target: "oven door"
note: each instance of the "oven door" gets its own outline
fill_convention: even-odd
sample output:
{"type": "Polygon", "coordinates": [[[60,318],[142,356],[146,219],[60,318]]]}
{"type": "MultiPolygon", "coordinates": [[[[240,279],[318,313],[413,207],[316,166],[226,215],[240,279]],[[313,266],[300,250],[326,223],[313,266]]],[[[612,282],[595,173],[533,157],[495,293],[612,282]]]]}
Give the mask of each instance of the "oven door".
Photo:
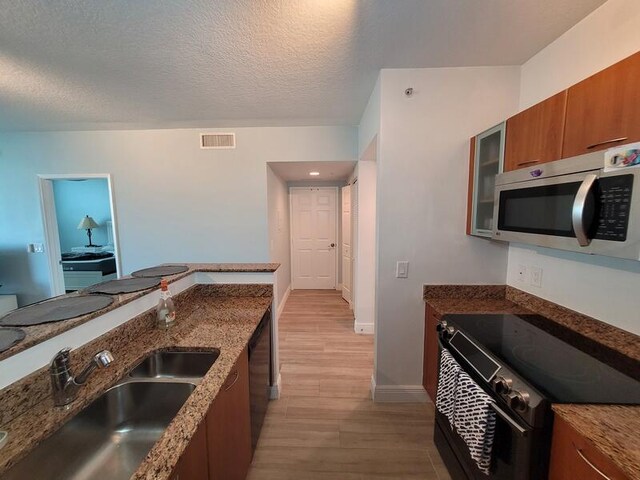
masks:
{"type": "MultiPolygon", "coordinates": [[[[535,429],[520,420],[516,415],[510,415],[497,398],[494,407],[496,413],[496,427],[492,452],[492,460],[489,477],[481,472],[470,455],[466,444],[450,424],[446,416],[435,410],[434,441],[453,480],[542,480],[547,478],[550,438],[544,438],[544,429],[535,429]]],[[[474,380],[479,381],[475,372],[466,371],[474,380]]],[[[458,355],[450,352],[458,361],[458,355]]],[[[495,398],[492,392],[487,393],[495,398]]]]}
{"type": "Polygon", "coordinates": [[[532,244],[547,247],[640,260],[640,223],[633,219],[635,207],[631,193],[639,188],[640,176],[633,173],[606,173],[596,170],[580,173],[506,184],[496,185],[494,214],[497,220],[493,235],[494,239],[532,244]]]}

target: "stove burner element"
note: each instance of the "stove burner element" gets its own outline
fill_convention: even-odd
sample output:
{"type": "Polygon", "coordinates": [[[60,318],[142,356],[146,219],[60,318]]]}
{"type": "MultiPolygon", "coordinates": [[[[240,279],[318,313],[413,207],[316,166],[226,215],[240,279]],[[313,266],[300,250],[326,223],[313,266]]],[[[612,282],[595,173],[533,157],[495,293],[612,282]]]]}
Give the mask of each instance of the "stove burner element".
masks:
{"type": "Polygon", "coordinates": [[[582,364],[569,363],[563,360],[562,352],[557,350],[539,346],[535,348],[528,345],[518,345],[512,348],[514,357],[520,362],[528,367],[536,370],[545,376],[566,382],[571,382],[587,384],[598,382],[600,375],[599,370],[589,370],[587,366],[582,364]]]}

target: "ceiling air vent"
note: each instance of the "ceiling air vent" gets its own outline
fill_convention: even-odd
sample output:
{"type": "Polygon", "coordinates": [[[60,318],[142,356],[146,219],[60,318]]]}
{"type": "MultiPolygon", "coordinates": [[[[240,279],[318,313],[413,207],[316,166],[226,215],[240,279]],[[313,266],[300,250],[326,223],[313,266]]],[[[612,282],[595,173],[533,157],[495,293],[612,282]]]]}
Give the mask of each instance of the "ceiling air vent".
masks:
{"type": "Polygon", "coordinates": [[[210,133],[206,134],[200,134],[200,149],[232,149],[236,147],[235,138],[235,133],[210,133]]]}

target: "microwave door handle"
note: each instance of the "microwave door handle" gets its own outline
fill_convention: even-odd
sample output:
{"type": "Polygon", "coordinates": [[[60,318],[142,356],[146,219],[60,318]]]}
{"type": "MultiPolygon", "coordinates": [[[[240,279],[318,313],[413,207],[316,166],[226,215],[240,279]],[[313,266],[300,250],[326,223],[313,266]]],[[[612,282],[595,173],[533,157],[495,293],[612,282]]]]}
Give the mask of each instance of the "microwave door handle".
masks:
{"type": "Polygon", "coordinates": [[[584,224],[584,213],[587,197],[598,177],[594,174],[588,174],[583,181],[575,197],[572,210],[572,222],[574,231],[577,239],[580,246],[587,246],[590,244],[590,240],[587,235],[584,224]]]}

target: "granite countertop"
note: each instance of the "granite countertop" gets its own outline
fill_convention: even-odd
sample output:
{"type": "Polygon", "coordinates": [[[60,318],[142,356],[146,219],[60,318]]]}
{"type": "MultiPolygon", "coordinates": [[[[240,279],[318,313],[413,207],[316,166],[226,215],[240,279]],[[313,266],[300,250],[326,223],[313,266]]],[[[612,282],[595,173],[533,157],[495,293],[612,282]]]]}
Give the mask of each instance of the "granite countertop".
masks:
{"type": "Polygon", "coordinates": [[[531,314],[531,311],[507,299],[505,285],[424,285],[423,297],[434,310],[440,315],[464,313],[476,313],[480,314],[495,313],[514,313],[531,314]]]}
{"type": "Polygon", "coordinates": [[[115,383],[151,352],[166,349],[210,350],[220,348],[220,356],[190,396],[131,478],[154,480],[168,479],[198,426],[205,418],[210,406],[262,317],[272,302],[272,285],[196,285],[175,297],[179,321],[172,329],[165,331],[154,328],[155,312],[146,312],[72,352],[72,368],[77,371],[96,351],[106,348],[112,351],[116,361],[110,368],[95,371],[85,386],[79,390],[78,398],[66,409],[53,406],[46,367],[0,392],[4,418],[9,420],[0,429],[9,431],[8,443],[0,450],[0,474],[23,457],[36,445],[51,434],[115,383]],[[41,401],[25,410],[22,395],[40,395],[41,401]]]}
{"type": "MultiPolygon", "coordinates": [[[[112,304],[105,308],[89,314],[53,323],[49,323],[31,326],[25,326],[19,327],[27,334],[23,340],[10,348],[0,353],[0,361],[57,335],[71,329],[141,297],[158,288],[158,286],[127,294],[112,295],[114,300],[112,304]]],[[[166,276],[168,283],[173,283],[196,272],[275,272],[280,265],[277,263],[181,263],[189,267],[187,271],[178,274],[166,276]]],[[[65,295],[68,296],[79,296],[79,291],[65,295]]],[[[121,278],[131,278],[129,275],[121,278]]]]}
{"type": "MultiPolygon", "coordinates": [[[[424,285],[423,299],[440,315],[460,313],[502,313],[543,315],[556,325],[552,333],[562,333],[579,339],[583,345],[593,349],[597,343],[610,359],[616,361],[622,368],[638,370],[638,362],[640,358],[640,337],[514,288],[501,285],[424,285]]],[[[632,478],[640,478],[640,444],[636,438],[640,429],[640,406],[564,404],[553,404],[553,411],[594,444],[599,451],[610,458],[620,469],[632,478]]]]}

